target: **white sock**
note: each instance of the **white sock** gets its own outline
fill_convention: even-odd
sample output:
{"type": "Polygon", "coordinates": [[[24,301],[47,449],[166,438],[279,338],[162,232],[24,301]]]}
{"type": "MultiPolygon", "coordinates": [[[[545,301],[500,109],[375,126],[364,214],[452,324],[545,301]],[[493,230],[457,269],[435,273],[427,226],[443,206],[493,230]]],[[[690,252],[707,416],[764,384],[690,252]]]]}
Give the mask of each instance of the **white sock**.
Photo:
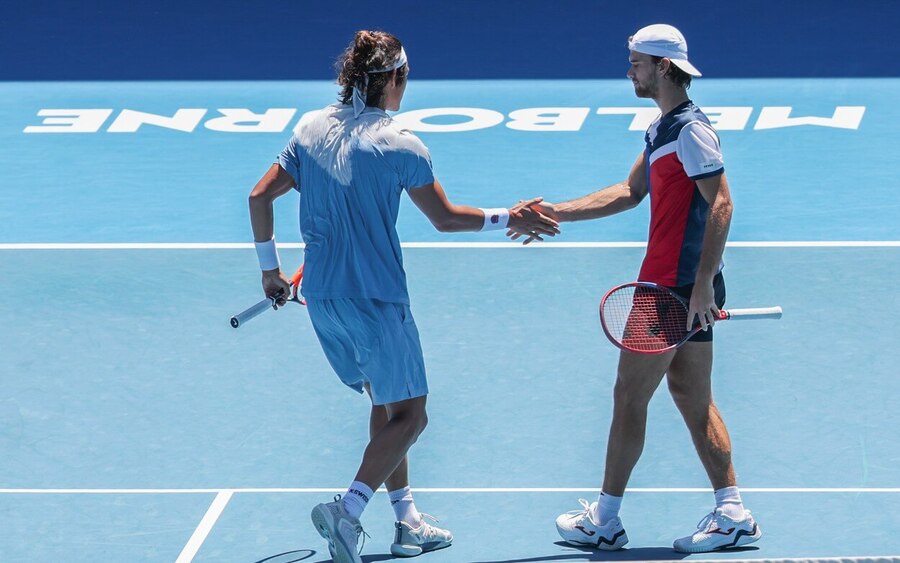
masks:
{"type": "Polygon", "coordinates": [[[421,515],[416,508],[410,486],[404,488],[388,492],[390,501],[396,517],[398,521],[404,522],[417,529],[421,524],[421,515]]]}
{"type": "Polygon", "coordinates": [[[597,501],[593,507],[594,511],[592,515],[595,521],[601,525],[617,517],[622,503],[623,497],[617,497],[601,491],[597,501]]]}
{"type": "Polygon", "coordinates": [[[354,518],[359,519],[374,493],[366,484],[358,481],[353,481],[350,486],[342,498],[343,504],[346,511],[354,518]]]}
{"type": "Polygon", "coordinates": [[[716,508],[720,509],[724,515],[735,520],[744,520],[744,509],[738,487],[733,486],[715,490],[714,492],[716,503],[716,508]]]}

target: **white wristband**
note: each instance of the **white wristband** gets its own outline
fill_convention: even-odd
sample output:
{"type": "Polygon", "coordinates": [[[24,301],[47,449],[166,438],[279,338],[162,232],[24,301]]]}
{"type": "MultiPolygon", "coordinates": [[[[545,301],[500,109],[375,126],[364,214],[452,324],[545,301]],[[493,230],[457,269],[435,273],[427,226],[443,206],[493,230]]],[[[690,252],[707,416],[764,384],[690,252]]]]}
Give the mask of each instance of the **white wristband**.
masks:
{"type": "Polygon", "coordinates": [[[262,242],[254,242],[261,270],[272,270],[280,268],[280,260],[278,254],[274,237],[268,241],[262,242]]]}
{"type": "Polygon", "coordinates": [[[509,210],[505,208],[490,208],[481,210],[484,214],[484,223],[481,231],[505,229],[508,225],[509,219],[509,210]]]}

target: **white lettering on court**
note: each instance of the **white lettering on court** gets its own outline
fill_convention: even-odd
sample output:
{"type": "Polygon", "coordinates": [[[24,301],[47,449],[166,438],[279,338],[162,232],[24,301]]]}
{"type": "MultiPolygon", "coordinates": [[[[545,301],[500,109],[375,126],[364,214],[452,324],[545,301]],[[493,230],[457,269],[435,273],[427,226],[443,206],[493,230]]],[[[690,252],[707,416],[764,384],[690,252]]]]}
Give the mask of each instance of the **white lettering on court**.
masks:
{"type": "Polygon", "coordinates": [[[596,111],[597,115],[635,115],[629,126],[629,131],[646,131],[651,124],[660,114],[659,109],[655,107],[601,107],[596,111]]]}
{"type": "Polygon", "coordinates": [[[206,109],[179,109],[172,117],[124,109],[106,131],[114,133],[125,133],[136,132],[142,125],[146,124],[186,132],[191,132],[197,127],[207,111],[206,109]]]}
{"type": "Polygon", "coordinates": [[[96,133],[112,113],[113,109],[41,109],[37,115],[45,118],[41,125],[29,126],[25,127],[23,133],[96,133]]]}
{"type": "Polygon", "coordinates": [[[779,107],[763,107],[754,129],[759,130],[809,125],[847,129],[858,129],[865,111],[865,106],[837,106],[832,117],[790,117],[792,107],[779,107]]]}
{"type": "Polygon", "coordinates": [[[744,130],[753,112],[753,108],[749,106],[734,106],[732,107],[707,107],[701,108],[703,112],[708,118],[711,124],[715,129],[720,131],[731,130],[744,130]]]}
{"type": "Polygon", "coordinates": [[[525,131],[579,131],[590,112],[590,107],[547,107],[543,108],[529,108],[512,111],[509,115],[510,121],[506,123],[506,127],[516,130],[525,131]]]}
{"type": "Polygon", "coordinates": [[[488,128],[498,125],[504,121],[504,114],[492,110],[477,108],[454,107],[456,108],[434,108],[410,111],[394,115],[394,121],[403,128],[418,132],[462,132],[488,128]],[[425,119],[448,116],[469,118],[467,121],[450,124],[425,123],[425,119]]]}
{"type": "Polygon", "coordinates": [[[261,115],[244,108],[223,108],[218,110],[223,115],[209,120],[203,125],[208,129],[221,132],[276,133],[283,131],[289,124],[297,110],[293,108],[269,108],[261,115]]]}
{"type": "MultiPolygon", "coordinates": [[[[411,131],[429,133],[450,133],[474,131],[498,126],[507,119],[503,113],[491,109],[462,107],[428,108],[399,113],[393,117],[396,124],[411,131]]],[[[230,133],[280,133],[286,129],[297,112],[297,108],[270,108],[259,114],[247,108],[225,108],[217,110],[221,115],[209,118],[204,125],[209,130],[230,133]]],[[[866,106],[837,106],[830,117],[810,116],[790,116],[793,108],[789,106],[763,106],[753,129],[760,130],[807,126],[857,130],[866,111],[866,106]]],[[[514,110],[509,113],[506,125],[510,130],[544,132],[579,132],[590,114],[590,107],[539,107],[514,110]]],[[[25,126],[23,133],[98,133],[113,113],[114,109],[66,109],[46,108],[36,114],[44,119],[39,124],[25,126]]],[[[113,133],[136,133],[144,124],[184,132],[194,132],[209,110],[200,108],[181,108],[170,116],[123,109],[106,130],[113,133]]],[[[713,127],[721,131],[746,129],[754,110],[752,106],[711,106],[703,108],[713,127]]],[[[633,115],[628,127],[630,131],[645,131],[660,114],[656,107],[601,107],[596,110],[597,116],[633,115]]],[[[296,134],[317,110],[304,113],[293,129],[296,134]]]]}

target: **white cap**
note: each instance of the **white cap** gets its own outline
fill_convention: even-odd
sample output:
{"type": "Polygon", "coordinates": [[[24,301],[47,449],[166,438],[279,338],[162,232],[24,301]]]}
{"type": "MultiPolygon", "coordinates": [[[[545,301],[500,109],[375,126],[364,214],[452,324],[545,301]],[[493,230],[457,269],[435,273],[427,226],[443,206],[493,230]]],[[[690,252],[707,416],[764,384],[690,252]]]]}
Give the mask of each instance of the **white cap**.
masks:
{"type": "Polygon", "coordinates": [[[679,68],[692,76],[700,77],[701,73],[688,60],[687,42],[681,32],[673,26],[662,24],[653,24],[640,29],[629,39],[628,48],[632,51],[649,55],[668,58],[679,68]]]}

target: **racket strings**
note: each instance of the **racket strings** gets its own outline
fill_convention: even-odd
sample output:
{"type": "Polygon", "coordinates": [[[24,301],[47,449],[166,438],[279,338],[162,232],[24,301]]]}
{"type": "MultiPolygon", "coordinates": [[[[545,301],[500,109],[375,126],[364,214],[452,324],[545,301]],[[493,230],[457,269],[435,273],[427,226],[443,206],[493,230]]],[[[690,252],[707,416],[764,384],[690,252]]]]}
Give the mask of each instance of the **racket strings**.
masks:
{"type": "Polygon", "coordinates": [[[613,338],[627,348],[638,351],[659,351],[677,345],[685,335],[685,329],[687,310],[682,302],[666,291],[658,288],[625,286],[607,295],[603,305],[603,320],[607,330],[613,338]]]}

